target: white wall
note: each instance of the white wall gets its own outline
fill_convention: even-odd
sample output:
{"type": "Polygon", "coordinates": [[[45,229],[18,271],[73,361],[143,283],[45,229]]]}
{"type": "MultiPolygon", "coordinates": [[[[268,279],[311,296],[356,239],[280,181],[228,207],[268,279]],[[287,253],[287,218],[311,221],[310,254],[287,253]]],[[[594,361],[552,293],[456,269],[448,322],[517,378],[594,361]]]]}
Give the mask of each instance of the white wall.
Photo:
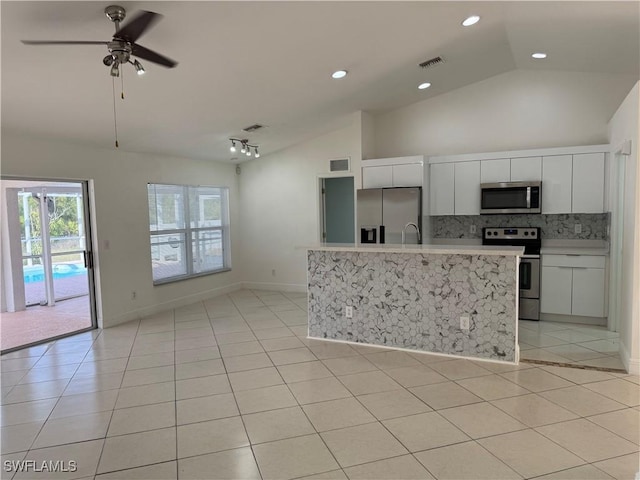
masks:
{"type": "Polygon", "coordinates": [[[110,326],[158,311],[195,301],[237,287],[240,281],[239,254],[238,215],[239,203],[235,166],[189,159],[129,153],[113,149],[99,149],[59,142],[2,133],[2,175],[43,179],[77,179],[93,181],[95,206],[94,217],[96,228],[94,234],[97,239],[97,273],[101,297],[101,326],[110,326]],[[233,271],[154,287],[152,281],[147,192],[147,183],[201,184],[230,187],[232,254],[233,271]],[[137,293],[136,299],[131,299],[134,289],[137,293]]]}
{"type": "MultiPolygon", "coordinates": [[[[638,142],[640,141],[639,120],[640,98],[639,94],[640,84],[636,83],[613,116],[609,124],[609,138],[613,155],[624,142],[631,140],[631,153],[626,159],[624,194],[624,208],[622,249],[623,253],[622,266],[622,285],[621,314],[619,322],[621,349],[623,360],[631,373],[640,373],[640,176],[638,142]]],[[[615,195],[614,188],[611,195],[615,195]]]]}
{"type": "MultiPolygon", "coordinates": [[[[329,176],[329,159],[351,157],[351,173],[354,177],[355,189],[360,188],[361,130],[362,120],[359,112],[351,115],[347,126],[278,152],[244,164],[240,178],[240,200],[242,207],[241,229],[243,264],[243,279],[250,282],[249,286],[255,287],[306,290],[306,252],[303,247],[319,243],[319,212],[320,207],[318,185],[320,176],[329,176]]],[[[342,174],[332,176],[348,176],[342,174]]]]}
{"type": "Polygon", "coordinates": [[[377,157],[471,153],[547,147],[598,144],[607,143],[607,123],[630,89],[637,80],[637,76],[629,75],[527,70],[514,70],[415,104],[375,116],[375,153],[377,157]]]}

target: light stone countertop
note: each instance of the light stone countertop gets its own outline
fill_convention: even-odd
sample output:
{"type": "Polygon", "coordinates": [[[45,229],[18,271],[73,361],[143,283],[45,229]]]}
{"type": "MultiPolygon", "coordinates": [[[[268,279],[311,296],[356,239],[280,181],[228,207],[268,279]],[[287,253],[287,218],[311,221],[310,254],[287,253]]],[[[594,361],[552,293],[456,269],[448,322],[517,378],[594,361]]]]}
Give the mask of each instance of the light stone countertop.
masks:
{"type": "Polygon", "coordinates": [[[360,252],[393,253],[439,254],[478,255],[507,256],[519,256],[523,255],[524,247],[500,246],[464,245],[442,245],[426,244],[422,245],[378,244],[331,244],[320,244],[304,247],[308,250],[333,251],[360,252]]]}
{"type": "Polygon", "coordinates": [[[548,255],[554,254],[559,255],[584,255],[605,256],[609,256],[609,249],[607,248],[574,247],[541,247],[541,255],[549,254],[548,255]]]}

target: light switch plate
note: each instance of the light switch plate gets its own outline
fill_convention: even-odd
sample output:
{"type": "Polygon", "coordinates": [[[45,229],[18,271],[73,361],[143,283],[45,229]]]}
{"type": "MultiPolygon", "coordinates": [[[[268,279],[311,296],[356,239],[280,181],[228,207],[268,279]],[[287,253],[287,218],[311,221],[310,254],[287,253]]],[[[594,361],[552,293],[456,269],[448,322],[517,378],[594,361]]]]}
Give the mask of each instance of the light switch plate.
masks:
{"type": "Polygon", "coordinates": [[[574,230],[575,234],[579,234],[582,233],[582,225],[580,223],[576,223],[574,226],[574,230]]]}

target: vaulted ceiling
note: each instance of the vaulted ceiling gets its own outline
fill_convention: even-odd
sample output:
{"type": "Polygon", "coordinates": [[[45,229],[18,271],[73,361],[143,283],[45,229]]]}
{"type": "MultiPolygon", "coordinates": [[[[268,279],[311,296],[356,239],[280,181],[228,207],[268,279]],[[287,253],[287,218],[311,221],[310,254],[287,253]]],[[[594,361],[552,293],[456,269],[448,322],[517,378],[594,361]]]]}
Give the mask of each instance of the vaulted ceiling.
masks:
{"type": "MultiPolygon", "coordinates": [[[[131,18],[138,9],[161,13],[165,17],[141,38],[138,43],[180,62],[173,70],[142,61],[148,74],[138,77],[131,65],[123,71],[124,100],[120,100],[121,80],[115,80],[117,124],[120,149],[230,162],[229,137],[241,137],[259,145],[263,155],[323,133],[344,116],[358,110],[381,112],[414,103],[513,69],[539,69],[638,74],[640,67],[640,2],[616,2],[465,2],[447,1],[333,2],[207,1],[185,2],[158,1],[154,2],[121,2],[131,18]],[[440,54],[446,63],[424,70],[417,64],[440,54]],[[463,29],[460,22],[471,14],[481,15],[480,23],[463,29]],[[266,126],[261,132],[246,135],[241,129],[257,122],[266,126]],[[334,81],[330,75],[336,69],[347,69],[348,77],[334,81]],[[530,57],[534,51],[547,52],[548,58],[539,62],[530,57]],[[433,87],[418,91],[417,85],[427,80],[433,87]]],[[[115,28],[103,12],[108,2],[57,2],[1,1],[2,52],[2,129],[111,148],[114,142],[114,83],[101,59],[108,53],[104,45],[71,45],[37,46],[23,45],[20,40],[110,40],[115,28]]]]}

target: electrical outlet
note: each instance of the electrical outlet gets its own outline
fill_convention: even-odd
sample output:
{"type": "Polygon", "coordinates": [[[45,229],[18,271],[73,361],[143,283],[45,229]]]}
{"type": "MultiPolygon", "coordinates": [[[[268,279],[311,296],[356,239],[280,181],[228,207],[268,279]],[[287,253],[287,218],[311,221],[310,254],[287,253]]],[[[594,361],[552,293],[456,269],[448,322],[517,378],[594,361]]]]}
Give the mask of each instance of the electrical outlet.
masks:
{"type": "Polygon", "coordinates": [[[351,306],[346,306],[345,309],[345,314],[346,318],[353,318],[353,307],[351,306]]]}
{"type": "Polygon", "coordinates": [[[470,234],[475,234],[477,230],[475,225],[470,225],[470,230],[469,228],[470,234]]]}
{"type": "Polygon", "coordinates": [[[579,234],[582,233],[582,225],[580,223],[576,223],[574,226],[574,230],[575,234],[579,234]]]}
{"type": "Polygon", "coordinates": [[[470,320],[469,316],[461,316],[460,319],[460,328],[463,330],[469,330],[470,326],[470,320]]]}

